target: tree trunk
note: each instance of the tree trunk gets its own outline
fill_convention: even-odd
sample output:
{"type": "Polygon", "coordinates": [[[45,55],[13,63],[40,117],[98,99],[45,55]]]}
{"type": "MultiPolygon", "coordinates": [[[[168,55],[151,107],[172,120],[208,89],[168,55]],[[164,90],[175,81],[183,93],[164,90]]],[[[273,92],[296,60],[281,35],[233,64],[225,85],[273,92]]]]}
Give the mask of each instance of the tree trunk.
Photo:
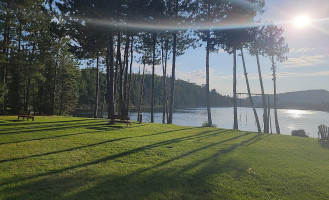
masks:
{"type": "Polygon", "coordinates": [[[167,87],[167,66],[168,56],[169,46],[169,42],[170,41],[166,40],[166,47],[165,62],[165,82],[164,86],[165,92],[165,108],[167,123],[169,118],[168,103],[167,87]]]}
{"type": "Polygon", "coordinates": [[[28,76],[27,85],[26,99],[25,103],[24,108],[25,111],[29,111],[30,97],[31,81],[31,65],[32,67],[34,63],[33,63],[35,51],[36,45],[34,42],[33,45],[31,55],[30,66],[28,67],[28,71],[29,71],[27,75],[28,76]]]}
{"type": "Polygon", "coordinates": [[[274,90],[274,115],[275,119],[276,133],[279,134],[280,134],[280,128],[278,119],[277,110],[277,105],[276,88],[276,68],[274,58],[274,56],[271,57],[272,65],[273,76],[274,90]]]}
{"type": "MultiPolygon", "coordinates": [[[[173,120],[173,109],[174,103],[175,85],[175,75],[176,61],[176,57],[177,39],[177,34],[175,31],[173,34],[173,53],[172,58],[173,56],[172,65],[172,69],[171,86],[171,93],[170,100],[169,115],[167,123],[170,124],[172,124],[173,120]]],[[[178,16],[178,0],[176,0],[175,3],[175,13],[176,19],[178,16]]]]}
{"type": "Polygon", "coordinates": [[[233,52],[233,62],[234,60],[233,69],[233,96],[234,112],[234,123],[233,128],[234,130],[238,130],[238,126],[237,109],[237,94],[236,89],[237,83],[236,72],[237,64],[236,60],[237,62],[236,53],[236,49],[234,49],[233,52]]]}
{"type": "Polygon", "coordinates": [[[99,117],[97,115],[98,108],[99,98],[99,56],[97,51],[96,66],[96,91],[95,98],[94,113],[94,118],[95,118],[99,117]]]}
{"type": "MultiPolygon", "coordinates": [[[[6,31],[7,27],[5,25],[4,28],[4,33],[3,46],[2,53],[5,57],[6,55],[7,47],[6,49],[7,43],[6,41],[7,37],[7,29],[6,31]]],[[[3,64],[1,71],[2,72],[1,75],[1,81],[3,84],[5,88],[6,81],[5,83],[6,65],[6,64],[7,63],[3,64]]],[[[5,98],[5,96],[3,96],[1,108],[1,112],[2,116],[4,114],[5,106],[4,102],[5,98]]]]}
{"type": "Polygon", "coordinates": [[[62,115],[63,111],[63,105],[64,91],[64,79],[62,76],[61,89],[60,104],[60,108],[59,115],[62,115]]]}
{"type": "MultiPolygon", "coordinates": [[[[7,66],[9,62],[9,28],[5,25],[4,32],[3,47],[3,53],[5,57],[5,63],[3,64],[2,75],[1,80],[5,88],[7,85],[7,66]]],[[[3,95],[3,96],[1,108],[1,114],[4,115],[6,111],[6,94],[3,95]]],[[[6,24],[7,22],[7,17],[6,19],[6,24]]]]}
{"type": "Polygon", "coordinates": [[[120,33],[118,35],[117,55],[117,58],[119,62],[119,65],[120,71],[118,75],[119,77],[119,105],[118,114],[120,115],[124,113],[122,113],[123,101],[123,79],[124,67],[121,60],[121,40],[120,42],[121,38],[120,33]]]}
{"type": "Polygon", "coordinates": [[[156,37],[156,33],[153,33],[153,49],[152,66],[152,75],[151,92],[151,123],[154,123],[154,93],[155,77],[155,56],[156,46],[156,42],[157,38],[156,37]]]}
{"type": "MultiPolygon", "coordinates": [[[[141,69],[139,68],[141,68],[139,65],[138,77],[137,81],[139,81],[140,82],[140,86],[141,88],[141,69]]],[[[139,110],[138,111],[137,116],[137,121],[139,122],[140,115],[139,114],[139,110]]],[[[137,110],[138,109],[139,109],[139,106],[138,104],[137,110]]],[[[139,101],[137,102],[139,103],[139,101]]]]}
{"type": "Polygon", "coordinates": [[[132,72],[133,56],[133,48],[134,36],[131,37],[131,42],[130,57],[131,57],[130,64],[129,80],[128,86],[128,90],[127,103],[127,109],[126,107],[127,114],[129,113],[130,101],[131,86],[132,76],[132,72]]]}
{"type": "Polygon", "coordinates": [[[207,108],[208,120],[208,124],[207,124],[210,128],[212,125],[211,111],[210,102],[210,89],[209,70],[209,62],[210,46],[210,31],[207,31],[207,35],[206,58],[206,94],[207,108]]]}
{"type": "MultiPolygon", "coordinates": [[[[163,42],[161,42],[161,62],[163,74],[162,80],[163,82],[163,96],[165,100],[165,81],[164,65],[164,51],[163,42]]],[[[165,101],[163,103],[162,121],[162,122],[164,125],[166,121],[165,118],[165,101]]]]}
{"type": "Polygon", "coordinates": [[[172,124],[173,118],[173,110],[174,98],[175,90],[174,92],[175,86],[175,73],[176,61],[176,57],[177,39],[177,35],[175,32],[173,35],[173,53],[172,57],[173,57],[172,65],[172,69],[171,86],[171,93],[170,100],[169,113],[168,124],[172,124]]]}
{"type": "Polygon", "coordinates": [[[20,21],[19,23],[18,38],[17,57],[16,69],[14,69],[13,73],[13,77],[14,95],[14,105],[13,110],[15,113],[19,112],[21,108],[20,97],[20,75],[21,71],[20,60],[22,36],[22,25],[20,21]]]}
{"type": "Polygon", "coordinates": [[[38,92],[38,111],[39,109],[38,114],[41,115],[42,113],[43,100],[44,88],[43,86],[40,82],[38,88],[39,89],[38,92]]]}
{"type": "Polygon", "coordinates": [[[127,89],[128,75],[129,57],[129,51],[130,39],[128,33],[127,35],[127,39],[125,47],[124,64],[125,68],[124,71],[124,75],[123,92],[123,97],[122,108],[122,112],[124,115],[128,115],[126,107],[127,103],[127,89]]]}
{"type": "Polygon", "coordinates": [[[25,103],[24,108],[25,111],[29,111],[30,97],[31,82],[31,78],[29,77],[27,81],[27,86],[26,95],[26,99],[25,103]]]}
{"type": "MultiPolygon", "coordinates": [[[[119,53],[119,49],[117,49],[117,54],[115,63],[115,67],[114,82],[114,95],[113,93],[114,99],[114,106],[116,106],[118,99],[117,100],[118,86],[118,77],[120,68],[119,64],[119,60],[118,56],[120,52],[119,53]]],[[[120,41],[118,37],[117,46],[119,46],[119,43],[120,41]]],[[[119,109],[119,106],[117,106],[117,109],[119,109]]]]}
{"type": "MultiPolygon", "coordinates": [[[[168,109],[167,108],[167,99],[166,82],[166,77],[167,63],[168,45],[168,40],[166,40],[165,45],[165,54],[164,52],[164,48],[162,43],[161,53],[163,73],[163,106],[163,111],[162,122],[163,124],[166,123],[166,114],[168,109]]],[[[168,115],[167,118],[168,120],[168,115]]]]}
{"type": "Polygon", "coordinates": [[[269,96],[267,96],[268,108],[268,120],[270,121],[268,121],[270,129],[270,133],[272,134],[273,133],[272,128],[271,115],[271,111],[270,100],[269,96]]]}
{"type": "MultiPolygon", "coordinates": [[[[21,86],[24,88],[23,97],[24,100],[23,105],[23,109],[24,111],[28,111],[29,100],[28,99],[29,97],[27,96],[30,96],[30,78],[27,76],[30,76],[26,73],[25,77],[26,76],[24,79],[28,79],[24,81],[24,86],[21,86]]],[[[27,70],[25,66],[24,68],[26,69],[23,69],[24,72],[28,71],[28,68],[27,70]]]]}
{"type": "Polygon", "coordinates": [[[114,89],[113,91],[114,85],[113,86],[114,78],[114,61],[113,42],[113,36],[111,32],[109,36],[108,54],[110,54],[106,57],[108,57],[107,66],[107,82],[108,108],[108,118],[110,118],[114,116],[114,110],[115,112],[114,103],[114,89]]]}
{"type": "Polygon", "coordinates": [[[249,98],[254,114],[257,127],[259,133],[261,133],[261,129],[259,120],[256,109],[255,108],[251,93],[250,88],[248,77],[245,61],[242,47],[240,50],[241,52],[242,60],[243,64],[244,72],[247,88],[249,98]]]}
{"type": "Polygon", "coordinates": [[[145,71],[145,60],[143,60],[143,66],[144,64],[143,69],[143,73],[141,82],[140,95],[139,99],[138,112],[138,122],[140,121],[139,116],[139,115],[141,112],[141,107],[143,98],[144,88],[145,71]]]}
{"type": "Polygon", "coordinates": [[[54,79],[53,84],[52,99],[52,106],[51,115],[54,115],[55,113],[55,101],[56,97],[57,83],[57,69],[59,61],[58,60],[59,55],[57,55],[57,57],[54,68],[54,79]]]}
{"type": "MultiPolygon", "coordinates": [[[[105,88],[104,86],[105,90],[103,92],[103,99],[101,109],[101,118],[104,118],[104,112],[106,100],[106,96],[107,82],[107,77],[105,80],[105,88]]],[[[114,95],[113,96],[114,98],[114,95]]]]}
{"type": "Polygon", "coordinates": [[[259,78],[261,89],[263,105],[263,117],[264,127],[264,131],[265,133],[269,133],[269,124],[267,107],[265,94],[264,89],[262,77],[260,62],[259,57],[259,52],[257,51],[256,55],[258,70],[259,78]]]}

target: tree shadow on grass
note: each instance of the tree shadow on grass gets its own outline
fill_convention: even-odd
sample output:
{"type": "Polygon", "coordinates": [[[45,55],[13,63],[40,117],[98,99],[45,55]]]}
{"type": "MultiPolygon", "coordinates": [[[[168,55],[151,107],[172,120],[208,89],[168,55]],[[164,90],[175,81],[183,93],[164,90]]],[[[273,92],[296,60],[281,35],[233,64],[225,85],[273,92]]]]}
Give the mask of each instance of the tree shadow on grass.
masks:
{"type": "MultiPolygon", "coordinates": [[[[85,163],[78,164],[73,166],[70,166],[65,168],[53,170],[43,173],[21,178],[18,177],[12,178],[7,179],[0,182],[0,186],[3,186],[8,184],[22,181],[26,181],[32,179],[44,176],[51,175],[68,171],[69,170],[75,169],[77,168],[86,167],[90,165],[94,165],[117,159],[121,157],[127,156],[143,151],[157,147],[181,142],[186,140],[197,139],[201,137],[207,137],[206,133],[207,134],[211,132],[214,132],[214,130],[210,130],[208,131],[204,131],[200,133],[193,135],[176,138],[159,142],[136,148],[109,156],[85,163]]],[[[58,152],[54,152],[44,153],[49,155],[51,154],[63,152],[69,150],[62,150],[58,152]]],[[[76,147],[71,149],[72,150],[80,148],[80,149],[83,147],[76,147]]],[[[32,155],[32,157],[42,156],[40,155],[32,155]]],[[[221,131],[215,130],[219,133],[221,133],[221,131]]],[[[90,144],[93,145],[100,145],[98,144],[90,144]]],[[[123,139],[122,137],[121,140],[123,139]]]]}
{"type": "Polygon", "coordinates": [[[92,133],[102,132],[100,131],[89,131],[87,132],[82,132],[69,134],[59,135],[52,136],[48,137],[36,138],[24,140],[18,141],[8,142],[0,143],[0,147],[2,145],[12,144],[16,144],[26,142],[37,141],[51,139],[59,138],[64,137],[80,135],[92,133]]]}
{"type": "Polygon", "coordinates": [[[2,130],[0,131],[0,135],[18,134],[23,133],[40,132],[44,131],[63,130],[77,128],[85,128],[94,126],[98,124],[100,125],[105,123],[103,122],[94,122],[92,123],[66,123],[58,125],[50,125],[45,127],[44,125],[42,126],[37,126],[26,128],[21,127],[16,129],[2,130]]]}
{"type": "Polygon", "coordinates": [[[248,168],[238,161],[232,159],[230,160],[216,162],[216,158],[212,158],[209,162],[204,164],[200,169],[192,173],[177,173],[177,169],[173,168],[167,168],[154,170],[133,176],[129,175],[111,174],[104,176],[98,176],[94,177],[88,173],[76,172],[72,175],[66,174],[59,176],[50,176],[46,178],[40,179],[12,188],[8,188],[1,192],[6,196],[6,199],[97,199],[123,199],[127,200],[131,199],[135,200],[142,199],[205,199],[213,197],[216,191],[218,199],[234,199],[231,193],[223,187],[218,187],[219,185],[210,182],[212,177],[219,177],[225,173],[234,173],[236,180],[240,178],[248,168]]]}
{"type": "Polygon", "coordinates": [[[25,159],[38,157],[50,155],[67,152],[72,151],[79,150],[84,148],[93,147],[100,145],[109,143],[131,138],[132,137],[126,137],[124,138],[120,138],[108,140],[96,143],[80,146],[72,148],[61,150],[55,151],[39,154],[38,154],[27,156],[16,158],[0,160],[0,163],[3,163],[11,161],[16,161],[25,159]]]}
{"type": "Polygon", "coordinates": [[[220,148],[220,145],[249,135],[251,133],[247,133],[221,141],[213,143],[180,155],[168,160],[144,169],[136,171],[124,176],[115,177],[111,176],[106,177],[102,182],[90,189],[70,196],[70,198],[77,199],[83,199],[87,196],[90,198],[97,198],[97,196],[106,198],[133,199],[152,199],[156,198],[165,199],[205,199],[210,198],[217,199],[231,199],[235,197],[226,188],[220,186],[210,180],[213,178],[218,177],[222,174],[233,174],[234,178],[239,180],[243,176],[250,176],[256,181],[260,181],[257,175],[248,172],[249,167],[234,159],[225,159],[221,158],[241,147],[250,144],[255,140],[259,140],[262,136],[256,135],[250,138],[234,144],[228,145],[228,148],[220,148]],[[166,167],[176,161],[181,160],[196,153],[200,153],[207,149],[217,149],[214,153],[193,161],[187,163],[178,168],[166,167]],[[213,194],[217,193],[216,198],[213,194]]]}
{"type": "MultiPolygon", "coordinates": [[[[55,197],[66,199],[156,199],[203,199],[207,198],[220,199],[233,199],[235,195],[226,189],[231,187],[222,183],[220,177],[224,174],[230,174],[234,179],[239,180],[244,176],[250,176],[258,182],[258,176],[248,173],[248,167],[241,162],[226,156],[238,148],[253,142],[253,140],[259,139],[258,135],[246,139],[232,144],[226,145],[224,149],[222,144],[239,139],[249,135],[251,133],[246,133],[241,135],[217,142],[195,149],[154,165],[127,173],[119,172],[103,176],[96,176],[89,171],[82,168],[76,170],[70,173],[58,174],[65,171],[60,170],[54,173],[48,173],[41,176],[35,177],[35,180],[31,179],[25,180],[28,182],[15,187],[6,189],[4,192],[11,194],[18,194],[13,198],[20,199],[29,199],[33,198],[40,199],[55,197]],[[201,153],[206,149],[212,152],[196,159],[184,159],[192,156],[196,153],[201,153]],[[180,162],[180,167],[172,167],[177,165],[169,165],[174,162],[184,160],[184,162],[180,162]],[[16,191],[24,191],[22,194],[16,191]],[[214,178],[219,181],[213,182],[214,178]]],[[[122,157],[139,151],[136,149],[127,152],[121,153],[122,157]]],[[[195,137],[201,137],[201,133],[195,137]]],[[[128,164],[124,167],[129,168],[128,164]]],[[[89,165],[83,165],[84,168],[89,165]]],[[[165,144],[169,142],[163,141],[165,144]]],[[[143,149],[149,147],[145,146],[143,149]]],[[[156,146],[156,144],[151,145],[156,146]]]]}
{"type": "MultiPolygon", "coordinates": [[[[85,148],[94,147],[100,145],[118,141],[134,138],[139,137],[153,136],[155,134],[151,134],[149,135],[138,136],[132,137],[127,137],[112,139],[100,142],[76,147],[62,150],[55,151],[43,153],[41,154],[36,154],[22,157],[0,160],[0,164],[3,163],[12,161],[16,161],[25,159],[38,157],[50,155],[66,152],[78,150],[85,148]]],[[[172,132],[174,131],[168,131],[166,132],[162,132],[162,134],[172,132]]],[[[201,132],[204,133],[209,133],[207,132],[201,132]]],[[[159,134],[158,132],[157,134],[159,134]]]]}
{"type": "Polygon", "coordinates": [[[127,129],[132,128],[136,128],[146,126],[143,124],[137,124],[132,126],[118,125],[119,124],[115,125],[109,125],[109,123],[104,123],[102,124],[91,126],[86,127],[86,129],[91,129],[103,131],[110,131],[114,128],[120,129],[123,128],[127,129]]]}
{"type": "Polygon", "coordinates": [[[28,121],[20,120],[6,120],[1,122],[5,124],[0,124],[0,126],[8,126],[8,127],[20,125],[24,125],[29,126],[34,125],[53,124],[57,124],[71,122],[81,122],[96,121],[100,121],[97,119],[80,119],[78,120],[69,120],[57,121],[39,122],[33,121],[30,123],[25,123],[28,121]],[[12,122],[10,123],[5,123],[7,122],[12,122]],[[16,123],[13,123],[14,122],[16,123]]]}
{"type": "Polygon", "coordinates": [[[256,138],[251,142],[246,145],[249,146],[259,142],[264,139],[270,136],[270,134],[268,133],[260,133],[256,136],[258,137],[256,138]]]}
{"type": "Polygon", "coordinates": [[[58,124],[52,124],[45,127],[45,125],[28,127],[21,127],[13,129],[8,129],[2,130],[0,131],[0,135],[7,134],[15,134],[24,133],[29,132],[27,133],[33,132],[46,131],[59,130],[68,129],[79,128],[94,129],[102,131],[110,131],[114,129],[114,128],[118,129],[119,128],[133,128],[141,126],[145,126],[143,125],[136,125],[128,127],[123,126],[119,125],[110,126],[107,121],[94,120],[87,123],[86,124],[87,121],[77,123],[73,123],[76,121],[68,121],[64,123],[58,124]],[[69,122],[71,123],[66,123],[69,122]]]}
{"type": "MultiPolygon", "coordinates": [[[[97,146],[99,145],[108,143],[127,139],[136,138],[146,137],[153,136],[161,134],[170,133],[177,131],[192,129],[195,129],[193,128],[187,128],[183,129],[179,129],[168,131],[151,134],[138,136],[126,137],[108,140],[97,143],[71,148],[63,150],[56,151],[39,154],[32,155],[23,157],[15,158],[0,160],[0,163],[3,163],[11,161],[16,161],[24,159],[32,158],[42,156],[50,155],[60,153],[77,150],[90,147],[97,146]]],[[[16,143],[19,143],[31,141],[36,141],[41,140],[58,138],[63,137],[79,135],[93,133],[100,133],[104,131],[94,131],[92,132],[87,132],[77,133],[71,134],[61,135],[50,137],[40,138],[27,140],[15,142],[1,143],[0,144],[0,145],[16,143]]],[[[106,129],[106,131],[107,131],[124,128],[125,127],[120,126],[116,127],[111,125],[111,129],[106,129]]],[[[133,127],[127,127],[130,128],[135,128],[133,127]]],[[[134,127],[139,127],[137,126],[136,126],[134,127]]]]}

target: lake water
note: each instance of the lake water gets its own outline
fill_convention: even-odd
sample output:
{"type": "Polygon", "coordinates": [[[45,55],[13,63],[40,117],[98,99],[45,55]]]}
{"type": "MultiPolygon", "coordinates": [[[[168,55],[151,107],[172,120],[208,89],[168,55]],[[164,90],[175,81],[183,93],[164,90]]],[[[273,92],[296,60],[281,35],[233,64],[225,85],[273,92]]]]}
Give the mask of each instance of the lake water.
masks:
{"type": "MultiPolygon", "coordinates": [[[[281,132],[281,134],[290,135],[292,130],[304,129],[310,137],[317,138],[318,126],[322,124],[329,125],[329,113],[325,112],[309,110],[278,109],[278,115],[281,132]]],[[[175,110],[173,118],[173,123],[177,125],[188,126],[193,126],[200,127],[203,123],[207,121],[207,112],[206,108],[194,108],[192,109],[185,109],[175,110]]],[[[233,107],[223,107],[221,108],[211,108],[213,124],[216,124],[218,128],[233,129],[233,107]]],[[[239,130],[248,131],[253,131],[257,132],[257,128],[253,112],[251,108],[239,107],[238,110],[238,116],[239,130]]],[[[155,123],[162,123],[162,112],[155,112],[154,117],[155,123]]],[[[263,131],[263,122],[262,118],[263,110],[262,108],[256,108],[262,128],[263,131]]],[[[143,122],[150,122],[150,112],[143,112],[143,122]]],[[[75,114],[75,116],[92,116],[92,112],[80,112],[75,114]]],[[[272,132],[275,133],[274,113],[271,109],[272,128],[272,132]]],[[[131,112],[130,116],[132,120],[137,121],[137,112],[131,112]]],[[[108,116],[106,112],[104,117],[108,116]]]]}
{"type": "MultiPolygon", "coordinates": [[[[292,130],[304,129],[308,133],[310,137],[317,138],[318,126],[321,124],[329,125],[329,113],[319,111],[305,110],[300,110],[278,109],[278,115],[281,133],[284,134],[290,135],[292,130]]],[[[202,126],[202,123],[207,121],[207,112],[206,108],[197,108],[193,109],[186,109],[176,110],[173,117],[173,123],[177,125],[190,126],[202,126]]],[[[211,108],[213,124],[216,124],[218,128],[232,129],[233,125],[233,107],[227,107],[223,108],[211,108]]],[[[257,127],[255,123],[255,120],[253,112],[251,108],[238,108],[238,121],[240,130],[249,131],[257,131],[257,127]]],[[[154,119],[156,123],[162,123],[162,113],[158,112],[154,114],[154,119]]],[[[150,122],[150,112],[143,112],[143,122],[150,122]]],[[[256,108],[261,124],[263,124],[262,118],[263,110],[262,108],[256,108]]],[[[275,133],[274,113],[271,109],[272,129],[273,133],[275,133]]],[[[130,115],[132,120],[137,120],[137,113],[133,111],[130,115]]],[[[263,125],[262,126],[263,131],[263,125]]]]}

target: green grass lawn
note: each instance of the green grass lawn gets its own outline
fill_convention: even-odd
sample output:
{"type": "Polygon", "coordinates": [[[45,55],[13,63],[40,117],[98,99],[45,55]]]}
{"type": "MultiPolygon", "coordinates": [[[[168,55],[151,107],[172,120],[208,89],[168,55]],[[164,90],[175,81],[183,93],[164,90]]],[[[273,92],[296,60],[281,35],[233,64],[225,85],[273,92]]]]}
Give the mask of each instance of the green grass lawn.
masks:
{"type": "Polygon", "coordinates": [[[109,126],[106,120],[66,117],[36,117],[35,122],[15,121],[16,117],[0,117],[0,199],[186,199],[329,199],[329,149],[322,147],[316,139],[253,133],[211,128],[184,127],[172,125],[148,124],[133,124],[130,128],[123,125],[109,126]]]}

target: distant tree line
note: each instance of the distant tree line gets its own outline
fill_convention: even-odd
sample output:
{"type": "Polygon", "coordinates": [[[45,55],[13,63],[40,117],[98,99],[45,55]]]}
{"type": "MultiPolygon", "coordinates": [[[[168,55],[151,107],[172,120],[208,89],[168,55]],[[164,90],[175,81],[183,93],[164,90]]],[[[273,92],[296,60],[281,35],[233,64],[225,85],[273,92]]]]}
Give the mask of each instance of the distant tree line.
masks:
{"type": "MultiPolygon", "coordinates": [[[[277,96],[278,100],[277,107],[281,109],[295,109],[308,110],[329,111],[329,92],[325,90],[307,90],[305,91],[298,91],[294,92],[282,93],[277,96]]],[[[261,97],[258,97],[254,96],[253,98],[257,107],[262,107],[261,97]]],[[[269,95],[269,104],[273,106],[274,102],[274,100],[273,95],[269,95]]],[[[247,99],[243,99],[241,103],[241,105],[248,105],[248,101],[247,99]]]]}
{"type": "MultiPolygon", "coordinates": [[[[185,108],[206,107],[205,86],[201,86],[178,79],[175,82],[176,87],[175,94],[175,108],[185,108]]],[[[84,110],[94,110],[95,94],[96,92],[94,86],[96,83],[96,79],[97,69],[89,67],[81,70],[81,75],[79,79],[80,86],[79,93],[78,108],[84,110]]],[[[139,96],[141,88],[140,87],[141,76],[137,74],[132,74],[131,91],[130,98],[131,96],[130,107],[136,110],[139,104],[139,96]]],[[[217,107],[232,106],[232,97],[219,95],[215,89],[210,92],[210,97],[211,105],[217,107]]],[[[163,103],[163,82],[162,77],[155,75],[155,81],[154,104],[158,109],[162,107],[163,103]]],[[[150,109],[151,96],[152,74],[145,74],[144,92],[145,96],[142,101],[142,106],[145,108],[150,109]]],[[[99,111],[103,114],[107,106],[104,100],[106,87],[105,82],[106,73],[100,72],[100,94],[99,98],[100,106],[99,111]]],[[[169,89],[170,85],[166,83],[166,89],[169,89]]],[[[167,83],[169,83],[170,77],[167,78],[167,83]]]]}

